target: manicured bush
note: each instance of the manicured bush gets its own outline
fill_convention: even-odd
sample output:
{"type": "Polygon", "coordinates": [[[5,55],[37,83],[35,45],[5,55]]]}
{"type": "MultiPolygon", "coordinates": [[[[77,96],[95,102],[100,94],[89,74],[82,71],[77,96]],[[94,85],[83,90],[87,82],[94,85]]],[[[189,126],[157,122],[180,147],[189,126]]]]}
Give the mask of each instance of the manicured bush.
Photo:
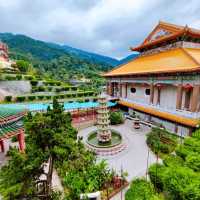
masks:
{"type": "Polygon", "coordinates": [[[16,79],[19,80],[23,79],[22,78],[22,75],[18,74],[17,76],[16,74],[16,79]]]}
{"type": "Polygon", "coordinates": [[[158,195],[156,193],[154,189],[152,184],[149,182],[143,179],[134,179],[131,184],[129,189],[128,190],[125,195],[125,200],[156,200],[160,199],[158,195]]]}
{"type": "Polygon", "coordinates": [[[46,96],[46,99],[49,100],[53,97],[50,96],[46,96]]]}
{"type": "Polygon", "coordinates": [[[33,80],[33,76],[29,75],[25,75],[24,78],[26,80],[33,80]]]}
{"type": "Polygon", "coordinates": [[[42,95],[38,96],[39,101],[40,100],[42,100],[46,97],[42,95]]]}
{"type": "Polygon", "coordinates": [[[65,97],[65,95],[59,95],[60,100],[61,99],[64,99],[65,97]]]}
{"type": "Polygon", "coordinates": [[[55,88],[55,92],[61,92],[62,91],[61,88],[55,88]]]}
{"type": "Polygon", "coordinates": [[[16,77],[15,76],[11,76],[7,75],[6,77],[5,75],[5,80],[16,80],[16,77]]]}
{"type": "Polygon", "coordinates": [[[114,112],[110,112],[110,121],[111,125],[114,125],[123,123],[125,119],[124,118],[123,113],[121,111],[118,111],[114,112]]]}
{"type": "Polygon", "coordinates": [[[47,89],[49,92],[53,90],[53,88],[51,87],[47,87],[47,89]]]}
{"type": "Polygon", "coordinates": [[[17,96],[16,99],[17,102],[21,102],[25,101],[26,97],[24,96],[17,96]]]}
{"type": "Polygon", "coordinates": [[[5,96],[4,99],[4,101],[9,102],[13,101],[12,100],[12,96],[5,96]]]}
{"type": "Polygon", "coordinates": [[[28,100],[32,101],[36,99],[36,96],[28,96],[28,100]]]}
{"type": "Polygon", "coordinates": [[[38,82],[39,81],[33,80],[31,81],[30,82],[32,86],[37,86],[38,82]]]}
{"type": "Polygon", "coordinates": [[[45,91],[45,87],[43,86],[39,86],[38,88],[38,92],[44,92],[45,91]]]}

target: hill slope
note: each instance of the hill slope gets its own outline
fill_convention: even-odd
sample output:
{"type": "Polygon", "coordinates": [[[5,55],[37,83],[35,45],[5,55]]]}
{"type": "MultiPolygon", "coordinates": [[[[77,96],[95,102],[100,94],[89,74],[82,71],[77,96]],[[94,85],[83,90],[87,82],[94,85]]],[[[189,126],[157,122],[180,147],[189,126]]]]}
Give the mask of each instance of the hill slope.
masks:
{"type": "Polygon", "coordinates": [[[8,44],[9,47],[12,51],[24,54],[29,54],[29,57],[43,61],[50,60],[66,55],[72,55],[77,57],[78,58],[87,60],[96,63],[100,63],[109,65],[114,66],[118,64],[118,60],[108,57],[92,53],[78,49],[65,45],[60,45],[58,44],[45,42],[33,39],[24,35],[20,35],[20,34],[15,35],[11,33],[0,33],[0,40],[8,44]]]}

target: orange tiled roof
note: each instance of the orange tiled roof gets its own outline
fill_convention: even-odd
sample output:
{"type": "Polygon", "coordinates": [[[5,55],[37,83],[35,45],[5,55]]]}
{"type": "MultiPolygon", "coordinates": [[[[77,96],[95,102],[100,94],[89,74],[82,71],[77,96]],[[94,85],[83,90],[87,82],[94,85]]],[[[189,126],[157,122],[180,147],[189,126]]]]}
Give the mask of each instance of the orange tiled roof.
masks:
{"type": "Polygon", "coordinates": [[[140,51],[145,48],[147,47],[151,47],[153,45],[163,43],[164,41],[168,41],[183,35],[186,35],[191,36],[196,38],[200,38],[200,30],[188,27],[187,25],[185,26],[181,26],[165,22],[160,21],[156,27],[153,30],[147,37],[143,42],[143,43],[138,46],[134,47],[131,47],[131,50],[134,51],[140,51]],[[162,32],[162,34],[157,35],[161,30],[162,32]]]}
{"type": "Polygon", "coordinates": [[[127,106],[127,107],[135,109],[142,112],[156,116],[167,120],[175,122],[191,127],[198,127],[199,125],[200,120],[198,119],[192,119],[184,117],[179,116],[172,114],[164,112],[158,111],[155,109],[151,108],[147,108],[133,103],[129,103],[124,101],[119,101],[118,103],[122,105],[127,106]]]}
{"type": "Polygon", "coordinates": [[[181,72],[196,71],[200,70],[200,49],[180,48],[176,48],[178,49],[171,49],[167,51],[155,54],[143,56],[137,58],[106,73],[105,72],[104,76],[121,76],[125,75],[150,74],[161,73],[165,72],[166,73],[181,72]]]}

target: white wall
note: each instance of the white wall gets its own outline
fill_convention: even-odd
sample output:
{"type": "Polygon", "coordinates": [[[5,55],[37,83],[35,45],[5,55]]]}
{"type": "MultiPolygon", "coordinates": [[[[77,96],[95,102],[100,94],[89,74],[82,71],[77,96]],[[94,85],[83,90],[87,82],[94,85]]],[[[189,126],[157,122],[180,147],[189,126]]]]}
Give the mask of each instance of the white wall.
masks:
{"type": "Polygon", "coordinates": [[[150,101],[150,95],[146,95],[145,93],[145,89],[150,88],[146,87],[138,86],[134,86],[128,85],[128,94],[127,98],[131,100],[137,101],[143,103],[147,103],[147,105],[150,101]],[[136,88],[136,92],[134,93],[131,92],[131,88],[136,88]]]}
{"type": "Polygon", "coordinates": [[[162,88],[161,87],[160,100],[160,106],[166,108],[176,109],[176,103],[177,93],[176,95],[177,91],[177,88],[172,86],[166,86],[162,88]]]}

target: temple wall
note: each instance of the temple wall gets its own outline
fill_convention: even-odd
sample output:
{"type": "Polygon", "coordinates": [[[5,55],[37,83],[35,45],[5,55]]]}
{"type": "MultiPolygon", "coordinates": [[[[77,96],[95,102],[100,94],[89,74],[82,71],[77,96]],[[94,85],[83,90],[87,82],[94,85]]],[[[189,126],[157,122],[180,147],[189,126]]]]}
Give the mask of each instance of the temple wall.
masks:
{"type": "Polygon", "coordinates": [[[165,85],[165,87],[161,89],[160,102],[160,106],[164,108],[167,108],[176,109],[176,105],[177,91],[176,87],[171,86],[167,86],[167,88],[165,85]]]}
{"type": "Polygon", "coordinates": [[[145,92],[145,90],[149,87],[138,86],[134,86],[128,85],[128,92],[127,97],[128,99],[143,103],[147,103],[148,104],[150,100],[150,95],[146,95],[145,92]],[[135,88],[136,90],[136,92],[134,93],[131,92],[131,88],[135,88]]]}

